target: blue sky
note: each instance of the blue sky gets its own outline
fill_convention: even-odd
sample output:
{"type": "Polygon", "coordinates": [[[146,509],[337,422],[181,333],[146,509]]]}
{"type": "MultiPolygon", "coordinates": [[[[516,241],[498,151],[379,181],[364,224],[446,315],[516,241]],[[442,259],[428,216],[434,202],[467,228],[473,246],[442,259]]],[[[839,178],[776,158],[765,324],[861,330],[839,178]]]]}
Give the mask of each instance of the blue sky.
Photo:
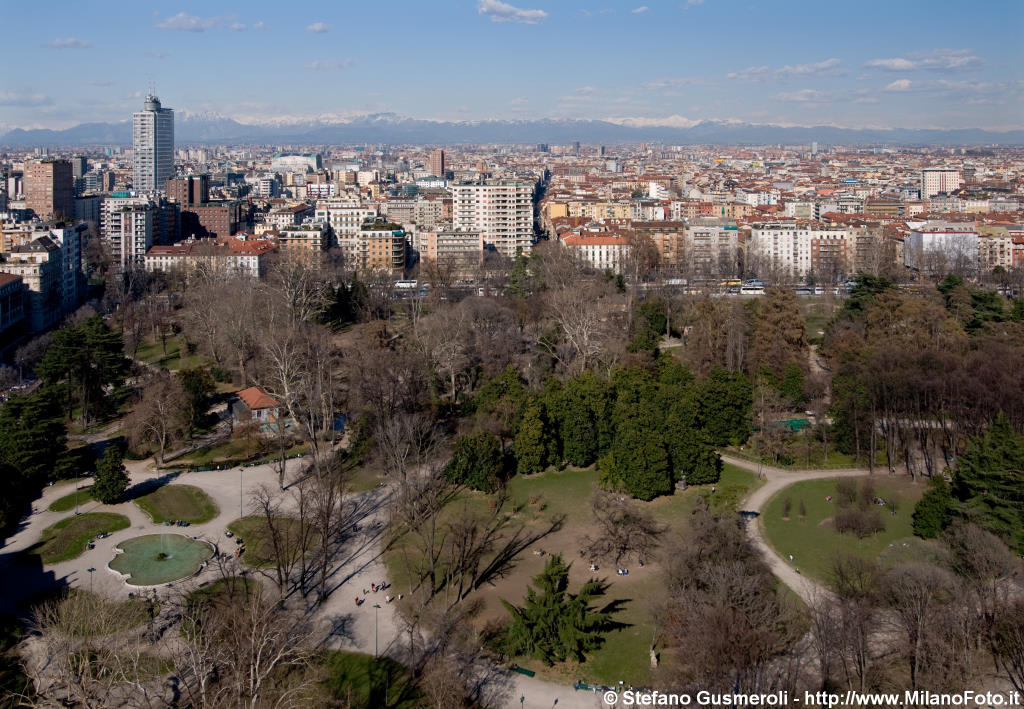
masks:
{"type": "Polygon", "coordinates": [[[728,0],[622,1],[486,0],[303,3],[289,2],[178,2],[157,10],[149,3],[57,1],[9,3],[3,10],[7,69],[0,83],[0,127],[64,127],[81,122],[121,120],[131,116],[152,81],[165,104],[188,113],[212,112],[249,122],[384,112],[433,119],[595,118],[679,124],[705,119],[805,125],[1024,128],[1024,4],[1021,0],[861,2],[728,0]]]}

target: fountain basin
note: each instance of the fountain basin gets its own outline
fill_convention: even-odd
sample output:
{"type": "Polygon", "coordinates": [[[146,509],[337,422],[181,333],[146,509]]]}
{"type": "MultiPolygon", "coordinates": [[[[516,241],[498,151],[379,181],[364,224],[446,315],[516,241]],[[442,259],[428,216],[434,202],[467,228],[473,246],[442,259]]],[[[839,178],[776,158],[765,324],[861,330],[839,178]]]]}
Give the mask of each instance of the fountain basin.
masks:
{"type": "Polygon", "coordinates": [[[177,534],[152,534],[127,539],[118,545],[117,554],[109,564],[111,569],[125,576],[126,584],[138,586],[153,586],[171,582],[194,574],[213,553],[213,547],[207,542],[196,540],[177,534]]]}

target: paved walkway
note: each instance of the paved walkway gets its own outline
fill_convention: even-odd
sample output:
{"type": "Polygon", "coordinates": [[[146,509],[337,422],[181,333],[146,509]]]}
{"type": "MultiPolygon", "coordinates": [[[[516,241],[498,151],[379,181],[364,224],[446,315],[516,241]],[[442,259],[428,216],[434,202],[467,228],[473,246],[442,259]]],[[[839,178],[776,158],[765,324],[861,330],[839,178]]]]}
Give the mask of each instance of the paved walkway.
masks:
{"type": "MultiPolygon", "coordinates": [[[[722,461],[752,472],[765,474],[767,481],[747,497],[741,504],[741,510],[761,513],[767,502],[778,492],[792,484],[807,480],[863,476],[871,474],[868,469],[840,469],[788,470],[753,462],[722,453],[722,461]]],[[[761,518],[748,523],[746,527],[751,541],[761,552],[772,571],[781,581],[806,602],[816,598],[832,596],[831,592],[823,585],[800,574],[795,567],[777,554],[766,539],[761,518]]]]}

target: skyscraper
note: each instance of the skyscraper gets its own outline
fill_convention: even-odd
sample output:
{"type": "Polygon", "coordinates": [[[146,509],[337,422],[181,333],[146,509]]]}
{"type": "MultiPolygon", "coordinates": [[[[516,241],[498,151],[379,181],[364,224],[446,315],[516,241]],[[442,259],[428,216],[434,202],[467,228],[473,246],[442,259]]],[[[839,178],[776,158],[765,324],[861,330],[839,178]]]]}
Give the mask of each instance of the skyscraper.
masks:
{"type": "Polygon", "coordinates": [[[174,172],[173,156],[174,152],[174,124],[173,109],[162,107],[158,98],[150,93],[145,100],[143,110],[133,114],[133,139],[134,145],[133,168],[133,185],[136,191],[153,192],[164,189],[166,181],[172,177],[174,172]]]}
{"type": "Polygon", "coordinates": [[[74,217],[74,201],[72,165],[68,160],[54,159],[48,159],[30,163],[26,166],[24,183],[26,206],[31,209],[42,219],[51,219],[59,216],[74,217]]]}
{"type": "Polygon", "coordinates": [[[429,159],[431,174],[437,177],[445,177],[445,151],[442,149],[435,149],[430,152],[429,159]]]}

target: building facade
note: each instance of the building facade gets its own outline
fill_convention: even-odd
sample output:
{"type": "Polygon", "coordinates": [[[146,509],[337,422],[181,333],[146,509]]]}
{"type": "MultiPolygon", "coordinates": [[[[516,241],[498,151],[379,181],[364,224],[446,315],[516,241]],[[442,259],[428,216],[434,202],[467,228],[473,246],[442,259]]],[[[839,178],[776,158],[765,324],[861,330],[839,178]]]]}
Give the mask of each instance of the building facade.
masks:
{"type": "Polygon", "coordinates": [[[534,241],[533,214],[533,202],[534,186],[526,182],[510,180],[491,184],[464,184],[452,186],[453,204],[453,225],[456,230],[479,232],[485,244],[493,246],[500,254],[513,258],[519,253],[530,254],[534,241]]]}
{"type": "Polygon", "coordinates": [[[166,182],[174,175],[174,116],[173,109],[163,107],[156,95],[150,94],[145,99],[143,110],[133,113],[133,186],[135,190],[143,192],[153,192],[164,189],[166,182]]]}
{"type": "Polygon", "coordinates": [[[67,160],[44,160],[27,163],[24,174],[25,206],[30,209],[40,218],[46,220],[64,217],[70,218],[74,216],[74,180],[72,164],[67,160]]]}

